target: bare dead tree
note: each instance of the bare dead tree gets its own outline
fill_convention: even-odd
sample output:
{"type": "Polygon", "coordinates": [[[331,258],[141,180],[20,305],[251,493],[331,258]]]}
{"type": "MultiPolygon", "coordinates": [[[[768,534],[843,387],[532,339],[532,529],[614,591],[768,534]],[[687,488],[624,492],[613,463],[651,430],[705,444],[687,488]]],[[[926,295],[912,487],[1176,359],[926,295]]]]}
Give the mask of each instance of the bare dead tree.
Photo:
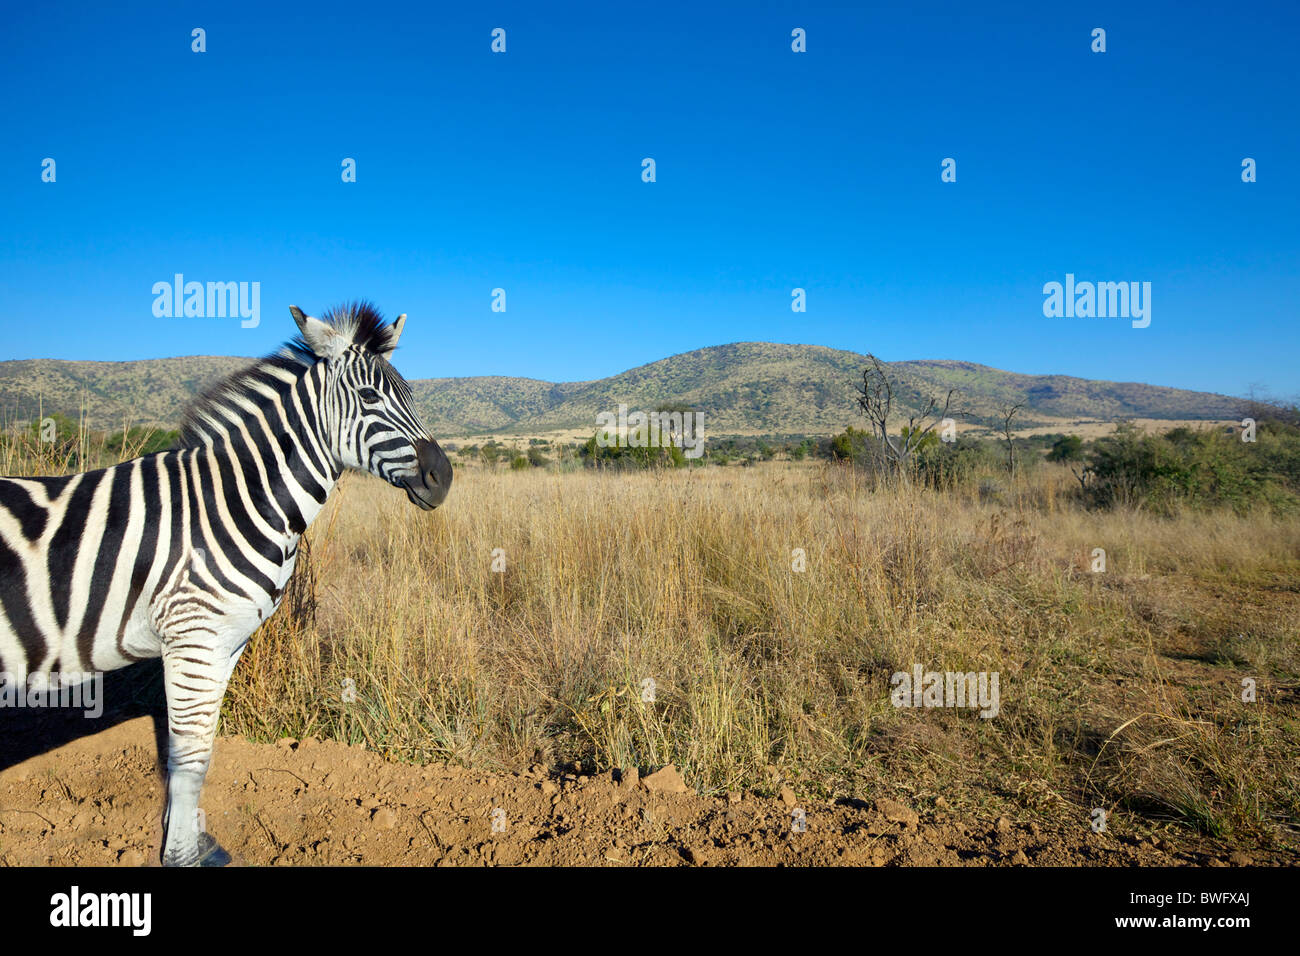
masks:
{"type": "Polygon", "coordinates": [[[894,385],[883,364],[874,355],[868,354],[871,365],[863,371],[863,382],[858,388],[858,405],[880,441],[885,458],[895,467],[900,469],[910,465],[913,453],[925,436],[948,415],[955,389],[949,389],[941,409],[932,395],[922,409],[908,418],[907,425],[899,436],[890,436],[888,422],[894,399],[894,385]]]}
{"type": "Polygon", "coordinates": [[[1086,494],[1088,481],[1093,472],[1091,466],[1085,465],[1081,468],[1076,468],[1073,464],[1069,464],[1070,471],[1081,485],[1081,492],[1086,494]]]}
{"type": "Polygon", "coordinates": [[[999,410],[1003,420],[1003,433],[1007,442],[1007,462],[1009,475],[1014,477],[1015,469],[1015,446],[1010,424],[1018,411],[1026,404],[1022,402],[1008,406],[1004,406],[999,410]]]}
{"type": "Polygon", "coordinates": [[[1293,427],[1300,427],[1300,398],[1294,398],[1288,401],[1276,399],[1258,386],[1252,384],[1245,398],[1239,401],[1237,414],[1251,419],[1260,424],[1278,424],[1293,427]]]}

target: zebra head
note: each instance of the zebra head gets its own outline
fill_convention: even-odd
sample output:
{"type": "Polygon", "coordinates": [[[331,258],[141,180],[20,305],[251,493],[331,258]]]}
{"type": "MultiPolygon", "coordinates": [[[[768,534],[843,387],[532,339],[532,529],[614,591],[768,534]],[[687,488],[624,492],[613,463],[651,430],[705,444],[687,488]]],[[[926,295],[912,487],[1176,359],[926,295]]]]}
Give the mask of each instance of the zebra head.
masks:
{"type": "Polygon", "coordinates": [[[369,303],[362,302],[329,311],[322,320],[306,315],[294,305],[289,307],[302,336],[292,347],[306,358],[323,365],[321,405],[324,431],[336,460],[343,466],[369,472],[406,491],[409,500],[426,511],[435,508],[446,498],[453,477],[451,464],[414,409],[410,386],[389,362],[405,323],[405,313],[389,326],[369,303]]]}

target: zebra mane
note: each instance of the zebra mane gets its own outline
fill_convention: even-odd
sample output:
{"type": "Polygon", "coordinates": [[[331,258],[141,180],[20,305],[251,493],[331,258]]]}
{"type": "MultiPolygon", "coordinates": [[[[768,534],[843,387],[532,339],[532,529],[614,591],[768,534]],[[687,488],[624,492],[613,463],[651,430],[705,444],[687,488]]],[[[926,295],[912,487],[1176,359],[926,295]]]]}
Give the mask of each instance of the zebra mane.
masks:
{"type": "Polygon", "coordinates": [[[278,353],[266,357],[225,376],[207,387],[191,401],[183,415],[175,448],[195,447],[204,444],[206,438],[231,427],[230,421],[221,410],[241,407],[241,401],[258,394],[253,387],[257,384],[283,378],[283,373],[299,374],[313,363],[302,360],[298,353],[286,347],[278,353]]]}
{"type": "MultiPolygon", "coordinates": [[[[231,424],[222,409],[237,408],[252,395],[261,395],[256,385],[284,387],[285,372],[295,376],[321,360],[300,335],[284,345],[280,350],[226,376],[207,387],[192,400],[183,415],[176,448],[196,447],[213,435],[214,430],[225,431],[231,424]]],[[[382,357],[393,349],[393,326],[386,323],[373,304],[363,299],[329,309],[320,319],[349,338],[353,345],[360,346],[382,357]]]]}

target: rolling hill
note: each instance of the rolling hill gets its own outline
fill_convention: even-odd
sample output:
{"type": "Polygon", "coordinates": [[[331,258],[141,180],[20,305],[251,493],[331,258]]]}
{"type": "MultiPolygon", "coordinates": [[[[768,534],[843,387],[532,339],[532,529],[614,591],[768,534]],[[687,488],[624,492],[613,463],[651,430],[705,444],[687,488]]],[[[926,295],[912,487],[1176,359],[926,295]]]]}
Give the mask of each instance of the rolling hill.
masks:
{"type": "MultiPolygon", "coordinates": [[[[710,347],[676,355],[596,381],[556,383],[533,379],[494,376],[411,380],[417,403],[436,434],[451,435],[594,429],[596,413],[625,404],[632,409],[654,409],[665,403],[685,403],[703,412],[706,433],[820,434],[862,422],[855,409],[855,387],[868,360],[865,355],[821,346],[750,342],[710,347]]],[[[960,361],[924,360],[888,363],[896,385],[896,406],[904,413],[934,395],[941,401],[949,388],[957,389],[954,418],[974,424],[992,424],[1001,405],[1025,402],[1016,423],[1026,426],[1070,419],[1224,419],[1238,414],[1238,400],[1221,395],[1134,383],[1119,383],[1053,375],[1025,375],[960,361]]],[[[28,360],[0,362],[0,418],[6,423],[31,420],[42,409],[78,418],[83,410],[92,429],[115,429],[129,423],[174,427],[191,396],[205,386],[251,360],[232,357],[194,356],[123,362],[28,360]]]]}

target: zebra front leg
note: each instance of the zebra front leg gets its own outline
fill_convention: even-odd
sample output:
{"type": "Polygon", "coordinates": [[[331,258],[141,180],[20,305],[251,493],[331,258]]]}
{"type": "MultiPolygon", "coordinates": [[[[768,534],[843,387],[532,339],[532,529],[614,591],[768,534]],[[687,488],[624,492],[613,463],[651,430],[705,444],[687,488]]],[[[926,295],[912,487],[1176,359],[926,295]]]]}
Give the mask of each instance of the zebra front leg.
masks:
{"type": "Polygon", "coordinates": [[[223,646],[214,646],[211,631],[201,635],[193,631],[164,643],[163,658],[169,729],[167,803],[164,815],[163,866],[224,866],[231,858],[206,831],[204,818],[199,809],[199,799],[212,754],[220,709],[230,674],[247,642],[246,638],[232,654],[223,646]]]}

